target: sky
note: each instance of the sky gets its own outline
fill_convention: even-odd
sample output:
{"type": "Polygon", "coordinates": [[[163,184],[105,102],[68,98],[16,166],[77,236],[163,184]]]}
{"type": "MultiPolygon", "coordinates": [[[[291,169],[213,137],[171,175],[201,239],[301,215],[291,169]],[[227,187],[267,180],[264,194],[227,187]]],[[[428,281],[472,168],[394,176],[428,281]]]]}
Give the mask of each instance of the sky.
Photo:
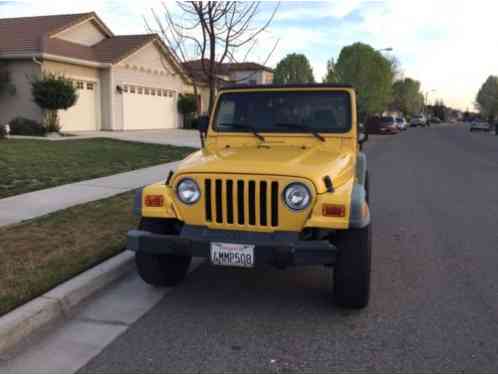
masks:
{"type": "MultiPolygon", "coordinates": [[[[477,91],[488,76],[498,74],[498,0],[336,0],[328,2],[281,2],[276,16],[268,30],[261,37],[249,60],[261,63],[265,61],[272,46],[278,41],[277,48],[266,64],[274,68],[280,59],[293,52],[305,54],[310,61],[316,81],[321,81],[325,73],[327,60],[331,58],[337,59],[342,47],[359,41],[370,44],[376,49],[393,48],[392,52],[384,52],[387,56],[392,55],[398,59],[404,76],[420,80],[424,92],[429,92],[429,100],[443,99],[446,104],[463,110],[472,109],[477,91]]],[[[9,17],[60,14],[95,11],[115,34],[146,33],[144,17],[150,21],[151,8],[161,12],[162,6],[159,0],[0,0],[0,18],[9,17]]],[[[259,16],[260,23],[269,15],[276,3],[263,2],[259,16]]],[[[175,8],[171,1],[164,1],[168,6],[175,8]]]]}

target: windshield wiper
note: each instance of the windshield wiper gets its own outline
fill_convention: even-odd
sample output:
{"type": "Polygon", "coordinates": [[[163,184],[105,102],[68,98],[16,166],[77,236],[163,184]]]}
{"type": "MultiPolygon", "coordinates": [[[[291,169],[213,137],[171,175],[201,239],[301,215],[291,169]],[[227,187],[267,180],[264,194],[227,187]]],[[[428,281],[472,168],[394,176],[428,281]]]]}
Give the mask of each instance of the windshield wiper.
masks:
{"type": "Polygon", "coordinates": [[[250,130],[252,134],[262,141],[265,142],[265,138],[260,134],[258,132],[254,127],[248,124],[234,123],[221,123],[218,125],[223,126],[230,126],[235,128],[242,129],[250,130]]]}
{"type": "Polygon", "coordinates": [[[311,127],[305,124],[295,123],[275,123],[274,126],[279,127],[284,127],[290,129],[294,128],[298,128],[302,130],[308,131],[315,137],[321,141],[324,142],[326,141],[324,137],[320,135],[320,133],[315,130],[311,127]]]}

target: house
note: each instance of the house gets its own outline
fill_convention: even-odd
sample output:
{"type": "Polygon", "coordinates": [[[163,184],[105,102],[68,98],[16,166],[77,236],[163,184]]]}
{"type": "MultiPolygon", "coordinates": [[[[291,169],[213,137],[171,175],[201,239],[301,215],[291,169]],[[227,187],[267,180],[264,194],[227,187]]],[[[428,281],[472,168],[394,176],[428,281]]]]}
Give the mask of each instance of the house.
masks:
{"type": "MultiPolygon", "coordinates": [[[[226,84],[248,84],[252,85],[263,84],[271,84],[273,81],[273,70],[266,66],[251,62],[243,63],[217,63],[215,66],[215,71],[218,78],[218,85],[222,86],[226,84]]],[[[208,103],[209,94],[207,86],[207,78],[204,69],[209,70],[209,60],[198,59],[185,62],[182,64],[185,70],[197,85],[204,85],[197,88],[199,96],[201,112],[205,112],[208,107],[208,103]]]]}
{"type": "Polygon", "coordinates": [[[161,39],[156,34],[132,35],[114,35],[96,14],[92,13],[0,19],[0,63],[5,63],[17,92],[13,95],[3,94],[0,98],[0,123],[6,123],[17,115],[41,122],[43,113],[32,100],[29,76],[38,76],[44,72],[62,75],[72,80],[79,96],[77,103],[66,111],[59,111],[63,131],[162,129],[179,127],[181,121],[177,111],[177,97],[183,93],[193,93],[192,80],[181,64],[177,62],[161,39]]]}
{"type": "MultiPolygon", "coordinates": [[[[215,67],[215,71],[221,82],[224,82],[232,84],[248,84],[252,85],[263,84],[271,84],[273,80],[273,70],[270,68],[263,65],[251,62],[246,62],[242,63],[217,63],[215,67]]],[[[200,59],[184,62],[183,66],[198,82],[205,81],[205,76],[204,69],[209,69],[209,61],[200,59]]]]}

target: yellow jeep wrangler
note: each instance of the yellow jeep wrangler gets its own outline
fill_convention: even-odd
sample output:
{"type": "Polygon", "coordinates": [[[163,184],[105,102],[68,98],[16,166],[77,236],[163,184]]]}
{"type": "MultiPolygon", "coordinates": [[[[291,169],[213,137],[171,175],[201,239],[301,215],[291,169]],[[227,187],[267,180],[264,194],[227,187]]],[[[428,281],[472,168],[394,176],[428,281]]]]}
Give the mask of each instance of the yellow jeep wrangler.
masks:
{"type": "Polygon", "coordinates": [[[202,149],[188,156],[166,180],[143,188],[137,195],[134,210],[141,218],[140,228],[128,232],[128,248],[135,251],[138,273],[146,283],[170,287],[184,279],[192,257],[205,257],[212,265],[253,268],[267,263],[283,269],[289,266],[322,265],[334,267],[333,289],[335,302],[343,307],[362,308],[368,305],[371,255],[371,235],[366,158],[360,147],[368,135],[359,132],[355,92],[349,85],[309,85],[228,86],[220,91],[210,117],[199,118],[202,149]]]}

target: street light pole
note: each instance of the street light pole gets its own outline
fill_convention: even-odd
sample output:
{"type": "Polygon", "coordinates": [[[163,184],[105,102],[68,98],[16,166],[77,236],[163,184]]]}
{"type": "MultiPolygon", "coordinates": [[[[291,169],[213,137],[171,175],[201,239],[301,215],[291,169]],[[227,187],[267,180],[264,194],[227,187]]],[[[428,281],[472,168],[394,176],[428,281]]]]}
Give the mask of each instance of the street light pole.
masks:
{"type": "Polygon", "coordinates": [[[377,49],[377,52],[392,52],[393,50],[393,48],[391,47],[386,47],[388,48],[377,49]]]}

